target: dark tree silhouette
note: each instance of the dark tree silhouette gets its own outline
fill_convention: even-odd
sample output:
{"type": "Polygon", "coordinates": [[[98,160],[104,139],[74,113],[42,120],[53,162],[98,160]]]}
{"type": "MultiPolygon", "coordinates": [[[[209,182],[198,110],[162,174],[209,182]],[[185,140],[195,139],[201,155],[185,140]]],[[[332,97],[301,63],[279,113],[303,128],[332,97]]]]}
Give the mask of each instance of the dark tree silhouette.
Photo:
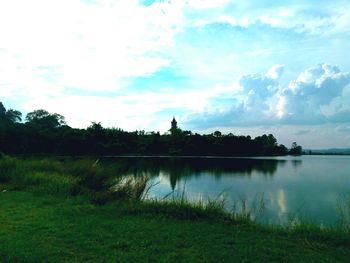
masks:
{"type": "Polygon", "coordinates": [[[301,155],[302,153],[302,147],[296,144],[298,143],[294,142],[292,144],[291,150],[290,148],[289,154],[294,155],[301,155]]]}
{"type": "Polygon", "coordinates": [[[212,134],[216,137],[221,137],[222,135],[222,133],[221,132],[217,130],[218,131],[216,131],[212,134]]]}
{"type": "Polygon", "coordinates": [[[2,124],[3,125],[7,123],[6,109],[3,104],[4,103],[0,102],[0,124],[2,124]]]}
{"type": "Polygon", "coordinates": [[[7,110],[0,101],[0,151],[17,154],[56,154],[79,155],[181,155],[202,156],[206,155],[223,156],[245,156],[298,154],[302,154],[302,148],[295,143],[289,151],[284,145],[279,145],[276,139],[272,134],[259,136],[253,139],[249,136],[236,136],[231,133],[227,135],[223,134],[219,131],[206,135],[194,134],[190,131],[184,131],[179,128],[174,121],[170,132],[162,135],[158,132],[148,132],[142,131],[128,132],[115,128],[104,128],[100,122],[94,122],[85,129],[74,129],[66,125],[64,116],[41,109],[28,113],[25,119],[25,123],[21,123],[21,112],[14,110],[7,110]]]}
{"type": "Polygon", "coordinates": [[[0,122],[3,124],[8,125],[12,123],[14,123],[21,122],[22,118],[22,113],[16,110],[11,109],[7,110],[6,109],[2,103],[1,101],[0,104],[0,122]]]}
{"type": "Polygon", "coordinates": [[[10,109],[6,111],[6,119],[11,122],[14,123],[21,122],[22,120],[22,114],[21,112],[17,110],[10,109]]]}
{"type": "Polygon", "coordinates": [[[49,129],[61,127],[61,126],[66,124],[65,119],[65,117],[61,115],[56,113],[52,114],[45,110],[41,109],[33,111],[27,114],[25,119],[27,124],[33,125],[42,128],[49,128],[49,129]]]}
{"type": "Polygon", "coordinates": [[[2,102],[0,102],[0,117],[3,116],[5,116],[6,112],[6,108],[4,106],[2,102]]]}

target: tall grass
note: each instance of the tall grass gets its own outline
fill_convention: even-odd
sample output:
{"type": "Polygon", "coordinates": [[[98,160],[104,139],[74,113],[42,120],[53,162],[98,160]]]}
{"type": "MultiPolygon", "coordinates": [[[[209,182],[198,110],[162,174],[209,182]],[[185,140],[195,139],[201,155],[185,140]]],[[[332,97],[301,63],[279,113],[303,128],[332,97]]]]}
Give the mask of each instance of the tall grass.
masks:
{"type": "Polygon", "coordinates": [[[343,229],[349,233],[350,233],[350,198],[346,196],[345,197],[343,196],[344,197],[339,197],[337,203],[338,222],[338,225],[343,229]]]}
{"type": "Polygon", "coordinates": [[[350,200],[349,196],[339,196],[337,202],[336,207],[336,211],[338,218],[337,223],[333,225],[318,224],[307,218],[301,218],[295,217],[290,219],[289,224],[285,227],[295,232],[302,233],[306,235],[317,233],[328,234],[337,234],[340,238],[340,236],[345,235],[346,236],[350,234],[350,200]]]}
{"type": "Polygon", "coordinates": [[[116,199],[133,200],[144,200],[145,196],[145,191],[150,180],[150,178],[146,176],[137,177],[131,176],[124,176],[126,177],[119,178],[117,179],[115,184],[111,189],[111,191],[113,195],[116,199]]]}
{"type": "Polygon", "coordinates": [[[66,168],[67,172],[77,178],[76,183],[73,188],[73,194],[83,194],[88,196],[94,203],[102,205],[108,202],[118,200],[141,201],[144,197],[149,184],[149,177],[145,176],[138,177],[130,176],[121,176],[118,170],[114,165],[108,164],[101,164],[98,160],[94,161],[88,160],[80,160],[70,164],[66,168]]]}
{"type": "Polygon", "coordinates": [[[239,220],[244,220],[257,222],[265,210],[266,206],[266,203],[264,195],[259,196],[257,195],[249,202],[247,198],[243,197],[241,197],[238,199],[234,200],[233,204],[232,213],[234,213],[239,220]]]}
{"type": "Polygon", "coordinates": [[[17,190],[32,191],[38,193],[56,195],[63,195],[67,196],[71,194],[71,189],[75,182],[75,178],[64,173],[62,165],[57,161],[49,159],[34,159],[22,160],[5,156],[0,159],[0,183],[6,184],[6,190],[17,190]]]}
{"type": "Polygon", "coordinates": [[[0,160],[0,184],[6,184],[7,190],[13,190],[32,191],[39,194],[45,194],[70,196],[81,195],[88,197],[93,203],[102,204],[115,200],[134,200],[138,201],[144,199],[146,193],[149,189],[149,177],[120,177],[117,169],[112,165],[104,164],[100,164],[98,160],[88,159],[82,159],[78,160],[66,159],[58,160],[53,158],[37,159],[38,158],[19,159],[7,156],[1,155],[0,160]]]}
{"type": "MultiPolygon", "coordinates": [[[[228,204],[233,202],[227,202],[225,191],[220,192],[216,197],[204,197],[201,195],[195,199],[190,199],[186,194],[186,182],[182,187],[172,191],[166,195],[161,199],[153,199],[153,201],[160,203],[171,204],[178,207],[183,207],[194,208],[201,213],[211,214],[216,216],[220,216],[235,222],[253,223],[257,223],[265,210],[265,199],[264,195],[257,195],[249,201],[247,197],[241,197],[232,201],[234,202],[230,207],[228,204]]],[[[196,216],[200,217],[202,216],[198,215],[196,216]]]]}

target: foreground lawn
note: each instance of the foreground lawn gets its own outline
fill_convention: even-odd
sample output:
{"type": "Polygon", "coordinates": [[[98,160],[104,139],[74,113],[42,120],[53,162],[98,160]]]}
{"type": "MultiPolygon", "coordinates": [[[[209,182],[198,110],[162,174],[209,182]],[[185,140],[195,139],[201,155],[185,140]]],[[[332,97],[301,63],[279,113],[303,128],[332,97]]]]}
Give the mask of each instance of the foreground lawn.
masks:
{"type": "Polygon", "coordinates": [[[8,191],[4,192],[0,191],[0,262],[60,262],[64,261],[73,262],[348,262],[350,255],[350,238],[347,234],[300,232],[246,224],[238,224],[208,219],[201,219],[193,220],[171,216],[166,212],[170,208],[157,204],[127,203],[113,203],[102,206],[96,206],[88,202],[83,198],[69,198],[46,196],[25,192],[8,191]]]}

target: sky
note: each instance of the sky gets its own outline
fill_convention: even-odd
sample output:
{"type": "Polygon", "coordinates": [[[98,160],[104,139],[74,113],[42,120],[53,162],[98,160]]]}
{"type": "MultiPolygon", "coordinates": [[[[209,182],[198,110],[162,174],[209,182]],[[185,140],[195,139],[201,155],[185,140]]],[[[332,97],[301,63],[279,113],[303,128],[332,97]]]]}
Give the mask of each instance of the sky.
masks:
{"type": "Polygon", "coordinates": [[[129,131],[141,130],[166,132],[170,127],[170,121],[175,115],[180,128],[200,133],[210,133],[217,130],[227,133],[256,136],[271,133],[282,143],[289,147],[294,141],[306,148],[350,147],[350,0],[287,0],[281,1],[261,0],[61,0],[0,0],[0,99],[7,108],[17,109],[25,115],[33,110],[42,109],[65,116],[68,126],[85,129],[92,121],[99,122],[105,127],[117,127],[129,131]]]}

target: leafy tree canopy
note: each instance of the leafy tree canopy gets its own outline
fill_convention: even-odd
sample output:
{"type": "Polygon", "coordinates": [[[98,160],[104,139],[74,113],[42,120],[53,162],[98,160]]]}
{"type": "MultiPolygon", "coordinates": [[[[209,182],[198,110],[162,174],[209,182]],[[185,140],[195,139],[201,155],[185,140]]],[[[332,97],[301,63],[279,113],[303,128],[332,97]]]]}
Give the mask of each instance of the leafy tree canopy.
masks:
{"type": "Polygon", "coordinates": [[[17,110],[9,109],[6,113],[6,117],[9,121],[13,123],[20,122],[22,121],[22,113],[17,110]]]}
{"type": "Polygon", "coordinates": [[[27,124],[43,127],[41,128],[57,128],[66,125],[65,118],[65,117],[59,114],[55,113],[52,114],[45,110],[41,109],[33,111],[27,114],[25,119],[27,124]]]}
{"type": "Polygon", "coordinates": [[[293,142],[291,148],[289,152],[289,154],[296,155],[301,155],[302,153],[302,147],[300,146],[295,142],[293,142]]]}
{"type": "Polygon", "coordinates": [[[3,104],[4,103],[0,102],[0,120],[3,124],[7,125],[12,123],[21,122],[22,118],[22,113],[16,110],[11,109],[7,110],[6,109],[3,104]]]}

